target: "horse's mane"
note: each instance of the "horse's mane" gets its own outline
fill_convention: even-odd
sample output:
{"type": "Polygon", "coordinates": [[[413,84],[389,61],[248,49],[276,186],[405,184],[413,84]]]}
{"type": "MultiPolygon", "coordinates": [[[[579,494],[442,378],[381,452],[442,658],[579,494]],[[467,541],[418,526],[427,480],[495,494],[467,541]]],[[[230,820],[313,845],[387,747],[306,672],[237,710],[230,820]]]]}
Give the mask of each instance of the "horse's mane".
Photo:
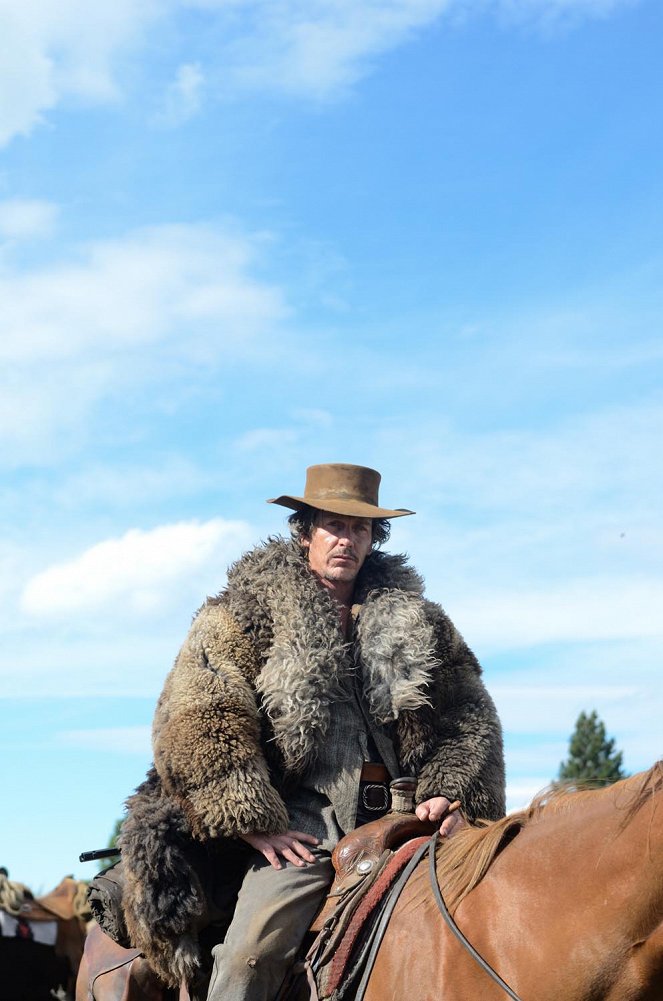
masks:
{"type": "Polygon", "coordinates": [[[496,821],[479,821],[474,825],[458,832],[445,844],[437,859],[437,873],[447,906],[451,913],[480,881],[499,852],[509,844],[523,828],[537,823],[544,817],[570,807],[578,806],[588,799],[612,791],[624,812],[621,827],[626,827],[640,809],[652,796],[663,788],[663,758],[648,770],[606,788],[581,788],[567,784],[550,786],[537,795],[527,807],[496,821]],[[621,800],[622,792],[626,797],[621,800]]]}

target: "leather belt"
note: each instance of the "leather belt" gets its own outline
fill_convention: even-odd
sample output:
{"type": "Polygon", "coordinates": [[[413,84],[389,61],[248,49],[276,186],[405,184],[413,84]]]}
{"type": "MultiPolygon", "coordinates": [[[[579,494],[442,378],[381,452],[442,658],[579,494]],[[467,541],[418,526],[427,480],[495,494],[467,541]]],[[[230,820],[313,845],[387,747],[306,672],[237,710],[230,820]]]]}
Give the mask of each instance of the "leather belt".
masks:
{"type": "Polygon", "coordinates": [[[388,770],[382,763],[363,762],[360,778],[360,781],[365,782],[389,784],[390,778],[388,770]]]}

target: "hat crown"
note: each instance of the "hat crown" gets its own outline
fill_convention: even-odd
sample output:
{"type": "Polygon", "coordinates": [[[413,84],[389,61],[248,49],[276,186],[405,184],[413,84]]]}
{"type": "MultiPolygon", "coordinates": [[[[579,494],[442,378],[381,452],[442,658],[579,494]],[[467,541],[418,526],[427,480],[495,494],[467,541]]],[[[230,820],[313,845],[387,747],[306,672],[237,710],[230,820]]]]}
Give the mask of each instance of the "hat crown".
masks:
{"type": "Polygon", "coordinates": [[[304,499],[320,502],[328,500],[357,501],[377,507],[379,487],[381,479],[380,473],[371,468],[350,464],[331,463],[314,465],[307,468],[304,499]]]}
{"type": "Polygon", "coordinates": [[[368,467],[342,463],[328,463],[309,466],[306,472],[306,481],[304,495],[300,496],[285,494],[267,501],[298,511],[307,506],[345,516],[376,519],[401,517],[415,513],[406,508],[388,509],[379,506],[378,494],[381,477],[380,473],[368,467]]]}

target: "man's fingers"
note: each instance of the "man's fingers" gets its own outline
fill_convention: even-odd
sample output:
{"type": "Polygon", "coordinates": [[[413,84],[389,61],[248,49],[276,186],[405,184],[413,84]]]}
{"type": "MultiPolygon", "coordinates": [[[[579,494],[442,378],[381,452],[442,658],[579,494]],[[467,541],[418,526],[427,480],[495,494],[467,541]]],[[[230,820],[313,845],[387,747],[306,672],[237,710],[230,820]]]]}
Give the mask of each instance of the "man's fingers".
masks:
{"type": "Polygon", "coordinates": [[[416,808],[416,815],[421,820],[429,820],[434,821],[441,820],[451,805],[449,800],[445,797],[440,796],[438,797],[433,797],[420,803],[416,808]]]}
{"type": "Polygon", "coordinates": [[[293,840],[292,847],[297,853],[301,858],[309,862],[315,862],[315,856],[298,840],[293,840]]]}
{"type": "Polygon", "coordinates": [[[281,853],[286,860],[298,867],[303,867],[305,863],[304,859],[298,855],[294,848],[289,847],[285,847],[281,853]]]}
{"type": "Polygon", "coordinates": [[[442,837],[446,837],[450,835],[456,824],[455,818],[453,816],[445,818],[445,819],[440,826],[439,830],[442,837]]]}
{"type": "Polygon", "coordinates": [[[278,870],[283,868],[280,857],[300,867],[307,862],[315,862],[315,857],[308,849],[303,842],[313,845],[319,845],[319,839],[303,832],[293,831],[288,831],[283,835],[271,835],[253,834],[241,835],[242,839],[263,855],[273,868],[278,870]]]}
{"type": "Polygon", "coordinates": [[[442,837],[449,837],[454,832],[465,826],[465,821],[463,817],[460,813],[454,812],[446,817],[440,826],[439,830],[442,837]]]}
{"type": "Polygon", "coordinates": [[[278,870],[283,868],[276,851],[270,844],[260,849],[260,850],[272,867],[278,870]]]}
{"type": "MultiPolygon", "coordinates": [[[[288,834],[274,838],[268,849],[262,852],[275,868],[282,868],[278,856],[301,868],[307,862],[315,862],[315,857],[299,839],[292,837],[288,834]]],[[[313,838],[313,843],[317,843],[317,839],[313,838]]]]}
{"type": "Polygon", "coordinates": [[[288,831],[287,835],[300,842],[305,842],[312,845],[318,845],[320,842],[318,838],[303,832],[295,831],[288,831]]]}

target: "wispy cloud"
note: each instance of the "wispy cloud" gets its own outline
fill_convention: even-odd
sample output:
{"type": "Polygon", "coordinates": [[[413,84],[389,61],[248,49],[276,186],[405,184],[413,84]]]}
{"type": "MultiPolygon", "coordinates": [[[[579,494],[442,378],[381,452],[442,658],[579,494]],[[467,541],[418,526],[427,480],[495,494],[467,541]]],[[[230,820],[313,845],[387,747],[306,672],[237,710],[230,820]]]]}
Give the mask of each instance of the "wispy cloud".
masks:
{"type": "Polygon", "coordinates": [[[18,135],[27,135],[42,121],[45,114],[65,100],[72,98],[89,102],[108,102],[119,98],[119,89],[113,71],[113,64],[120,54],[126,54],[158,12],[160,5],[154,0],[136,4],[129,0],[98,0],[93,4],[80,0],[36,0],[26,5],[5,0],[1,5],[3,46],[0,61],[0,91],[3,95],[0,117],[0,146],[18,135]]]}
{"type": "Polygon", "coordinates": [[[223,89],[233,92],[252,91],[280,92],[296,96],[327,100],[345,92],[372,69],[378,57],[407,42],[419,32],[433,25],[446,15],[455,17],[485,14],[492,10],[508,22],[545,24],[576,21],[582,18],[604,16],[632,0],[501,0],[496,0],[491,4],[478,4],[464,0],[274,0],[249,0],[240,4],[219,0],[189,0],[189,4],[219,17],[227,30],[219,33],[219,66],[223,89]]]}
{"type": "Polygon", "coordinates": [[[136,231],[114,240],[96,242],[77,249],[70,259],[28,270],[7,266],[0,275],[0,365],[0,434],[5,462],[22,455],[24,459],[51,451],[61,430],[82,429],[85,417],[97,402],[143,384],[155,386],[172,371],[181,379],[186,372],[213,371],[217,365],[266,347],[265,339],[288,314],[281,290],[253,277],[252,272],[263,239],[194,225],[158,227],[136,231]]]}
{"type": "Polygon", "coordinates": [[[636,4],[641,0],[494,0],[497,10],[510,20],[521,22],[533,22],[539,25],[547,26],[572,25],[585,18],[604,18],[614,13],[617,9],[636,4]]]}
{"type": "Polygon", "coordinates": [[[162,106],[154,118],[155,124],[164,127],[176,127],[183,124],[198,114],[202,105],[205,83],[205,77],[199,63],[186,63],[178,66],[174,79],[168,86],[164,95],[162,106]]]}
{"type": "MultiPolygon", "coordinates": [[[[416,31],[433,22],[451,5],[451,0],[363,0],[355,4],[342,0],[254,0],[243,5],[243,17],[235,22],[235,33],[229,44],[223,75],[233,90],[281,91],[288,94],[326,99],[346,90],[368,71],[372,59],[400,44],[416,31]]],[[[222,10],[225,5],[222,0],[219,4],[203,3],[206,9],[222,10]]]]}
{"type": "Polygon", "coordinates": [[[50,236],[54,231],[59,209],[55,204],[41,200],[31,199],[11,199],[0,202],[0,239],[16,241],[50,236]]]}
{"type": "Polygon", "coordinates": [[[201,358],[211,325],[226,346],[231,346],[240,330],[245,341],[270,321],[283,315],[283,304],[279,291],[251,280],[248,273],[256,248],[247,237],[231,236],[204,226],[164,226],[131,233],[120,239],[90,244],[80,250],[79,259],[34,271],[4,275],[0,281],[3,308],[0,320],[0,360],[6,363],[48,362],[94,356],[166,341],[180,355],[201,358]],[[187,324],[188,336],[180,337],[180,324],[187,324]]]}
{"type": "Polygon", "coordinates": [[[370,71],[378,57],[400,45],[447,14],[476,15],[492,10],[509,21],[555,24],[608,15],[634,0],[494,0],[492,5],[470,3],[466,0],[239,0],[144,0],[140,5],[127,0],[98,0],[93,5],[80,0],[37,0],[23,5],[6,0],[1,4],[4,42],[0,59],[0,89],[4,97],[0,114],[0,146],[18,135],[27,135],[63,102],[106,103],[122,100],[126,77],[136,81],[136,74],[121,74],[117,68],[140,53],[149,27],[151,37],[162,31],[166,47],[178,33],[173,27],[195,12],[208,22],[198,41],[202,59],[177,64],[177,54],[173,48],[174,77],[166,92],[160,116],[161,124],[179,125],[198,111],[204,79],[216,80],[217,93],[225,96],[257,91],[325,100],[344,92],[370,71]],[[207,38],[214,39],[214,54],[203,63],[207,38]]]}

